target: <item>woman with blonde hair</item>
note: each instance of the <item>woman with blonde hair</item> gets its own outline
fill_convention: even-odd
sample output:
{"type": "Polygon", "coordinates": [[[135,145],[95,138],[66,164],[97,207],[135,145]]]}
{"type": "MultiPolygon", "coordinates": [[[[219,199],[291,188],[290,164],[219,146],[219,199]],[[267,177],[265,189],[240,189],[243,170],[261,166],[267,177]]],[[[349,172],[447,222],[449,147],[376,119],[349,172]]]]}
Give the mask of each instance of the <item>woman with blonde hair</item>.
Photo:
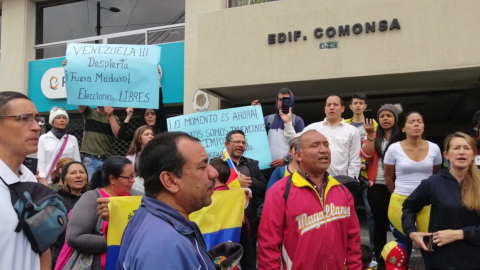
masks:
{"type": "Polygon", "coordinates": [[[450,168],[430,177],[422,182],[406,200],[403,204],[402,226],[405,233],[418,246],[427,252],[428,259],[431,269],[480,269],[480,172],[475,163],[476,145],[471,136],[461,132],[455,132],[447,137],[444,144],[444,157],[450,162],[450,168]],[[431,203],[431,211],[428,233],[417,232],[415,221],[417,213],[421,211],[423,207],[431,203]]]}

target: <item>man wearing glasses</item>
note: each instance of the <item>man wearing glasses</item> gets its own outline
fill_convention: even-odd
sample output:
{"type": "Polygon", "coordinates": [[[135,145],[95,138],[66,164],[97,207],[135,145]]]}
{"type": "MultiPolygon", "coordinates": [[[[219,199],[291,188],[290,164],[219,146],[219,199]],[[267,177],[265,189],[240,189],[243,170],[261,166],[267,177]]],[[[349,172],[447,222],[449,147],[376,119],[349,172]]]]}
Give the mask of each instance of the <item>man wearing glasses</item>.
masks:
{"type": "Polygon", "coordinates": [[[250,225],[250,235],[245,236],[243,231],[240,241],[243,247],[244,251],[241,261],[242,270],[256,269],[256,239],[257,223],[255,219],[258,206],[262,203],[266,190],[267,182],[260,171],[257,160],[250,159],[243,156],[247,144],[244,132],[241,130],[231,130],[226,137],[225,146],[230,157],[238,172],[238,180],[240,183],[242,188],[251,188],[253,197],[245,211],[246,216],[250,225]]]}
{"type": "Polygon", "coordinates": [[[0,181],[0,209],[2,209],[0,231],[0,264],[2,269],[20,270],[27,269],[39,270],[40,269],[51,269],[51,252],[48,250],[40,255],[32,250],[31,245],[24,233],[16,233],[15,229],[18,223],[18,217],[12,205],[10,193],[6,184],[10,185],[19,182],[37,182],[33,173],[26,167],[22,164],[26,156],[37,152],[40,132],[40,126],[44,124],[45,120],[43,117],[39,117],[38,112],[35,106],[27,96],[17,92],[0,92],[0,178],[4,181],[0,181]]]}

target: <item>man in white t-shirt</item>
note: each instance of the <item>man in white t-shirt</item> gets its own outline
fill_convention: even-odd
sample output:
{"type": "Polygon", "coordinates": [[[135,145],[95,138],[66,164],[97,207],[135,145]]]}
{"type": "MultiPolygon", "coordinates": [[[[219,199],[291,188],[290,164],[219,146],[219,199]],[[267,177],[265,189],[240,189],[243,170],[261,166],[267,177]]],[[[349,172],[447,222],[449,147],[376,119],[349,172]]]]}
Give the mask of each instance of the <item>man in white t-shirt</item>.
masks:
{"type": "MultiPolygon", "coordinates": [[[[326,117],[323,121],[311,124],[304,129],[304,132],[308,130],[316,130],[325,136],[328,140],[331,152],[331,164],[327,172],[332,176],[347,175],[353,178],[358,178],[360,171],[361,160],[360,155],[361,144],[359,132],[355,127],[346,123],[342,117],[342,113],[345,111],[344,103],[340,96],[336,95],[331,95],[326,98],[325,111],[326,117]]],[[[285,126],[285,135],[288,139],[290,141],[296,134],[295,130],[289,126],[285,126]]]]}
{"type": "Polygon", "coordinates": [[[0,269],[17,270],[44,270],[52,268],[51,261],[51,254],[50,250],[45,251],[41,256],[33,251],[29,242],[23,232],[16,233],[15,229],[18,223],[18,217],[12,206],[10,193],[8,188],[4,182],[11,184],[19,181],[24,182],[30,181],[37,182],[35,176],[22,164],[28,154],[37,153],[37,148],[41,128],[40,127],[44,122],[43,117],[39,117],[38,112],[34,104],[23,94],[16,92],[0,92],[0,176],[3,181],[0,180],[0,209],[2,209],[0,216],[1,221],[0,226],[0,269]]]}

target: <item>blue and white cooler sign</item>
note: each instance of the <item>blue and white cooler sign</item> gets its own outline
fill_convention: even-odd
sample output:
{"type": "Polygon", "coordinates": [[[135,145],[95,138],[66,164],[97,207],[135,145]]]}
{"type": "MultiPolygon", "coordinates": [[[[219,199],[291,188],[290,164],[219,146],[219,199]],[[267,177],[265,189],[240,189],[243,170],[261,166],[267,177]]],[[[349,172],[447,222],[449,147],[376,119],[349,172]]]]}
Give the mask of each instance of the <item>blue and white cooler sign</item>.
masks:
{"type": "Polygon", "coordinates": [[[109,105],[115,107],[121,107],[150,108],[157,109],[159,97],[159,77],[157,67],[160,61],[161,48],[157,46],[139,45],[90,44],[69,44],[67,48],[66,57],[68,61],[65,67],[65,82],[67,98],[67,103],[73,105],[102,106],[109,105]]]}

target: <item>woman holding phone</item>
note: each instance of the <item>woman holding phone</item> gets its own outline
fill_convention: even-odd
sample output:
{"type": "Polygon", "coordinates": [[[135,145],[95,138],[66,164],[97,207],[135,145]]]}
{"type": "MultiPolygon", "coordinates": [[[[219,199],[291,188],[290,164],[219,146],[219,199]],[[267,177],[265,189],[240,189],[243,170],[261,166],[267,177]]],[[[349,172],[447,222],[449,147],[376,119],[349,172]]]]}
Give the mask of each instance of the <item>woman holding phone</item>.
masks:
{"type": "Polygon", "coordinates": [[[369,183],[369,187],[367,195],[369,204],[372,212],[374,222],[373,239],[376,260],[381,268],[385,269],[385,263],[381,256],[382,249],[387,244],[387,233],[389,230],[388,207],[391,195],[386,184],[384,170],[384,159],[385,151],[391,139],[397,136],[400,132],[398,125],[398,118],[402,110],[401,104],[385,104],[379,110],[377,114],[379,124],[375,132],[375,123],[370,119],[366,118],[364,122],[364,127],[367,134],[362,147],[360,154],[369,164],[367,172],[367,178],[369,183]]]}
{"type": "MultiPolygon", "coordinates": [[[[420,184],[422,180],[426,179],[439,171],[442,161],[442,157],[439,147],[433,143],[423,139],[424,127],[423,116],[417,112],[410,112],[405,115],[405,122],[401,127],[401,131],[397,137],[392,140],[386,151],[384,159],[384,165],[385,181],[388,189],[391,195],[388,212],[389,221],[392,225],[392,230],[397,242],[401,243],[407,247],[407,251],[410,253],[412,249],[412,241],[403,233],[401,220],[402,212],[402,205],[405,200],[420,184]]],[[[428,231],[428,224],[430,212],[430,207],[426,206],[417,216],[416,220],[420,231],[424,232],[428,231]]],[[[425,261],[426,269],[429,269],[427,261],[425,261]]]]}
{"type": "Polygon", "coordinates": [[[447,137],[444,144],[444,156],[450,163],[450,170],[442,170],[439,174],[431,176],[422,182],[403,203],[403,215],[402,220],[403,230],[407,236],[426,252],[431,270],[456,269],[480,269],[480,173],[475,163],[476,146],[474,140],[468,135],[460,132],[456,132],[447,137]],[[417,214],[427,205],[431,205],[431,210],[428,233],[417,232],[416,219],[417,214]],[[434,245],[428,248],[426,243],[434,245]]]}

